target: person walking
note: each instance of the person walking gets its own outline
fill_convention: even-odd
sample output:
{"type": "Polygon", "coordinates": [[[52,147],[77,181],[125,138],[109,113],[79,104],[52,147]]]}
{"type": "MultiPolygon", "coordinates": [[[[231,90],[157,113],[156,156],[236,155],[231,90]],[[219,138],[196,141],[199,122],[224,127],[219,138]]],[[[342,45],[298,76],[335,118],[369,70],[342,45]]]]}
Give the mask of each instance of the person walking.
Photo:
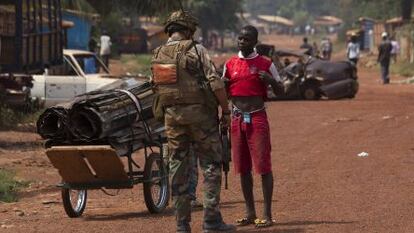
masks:
{"type": "Polygon", "coordinates": [[[100,56],[102,59],[106,67],[109,68],[109,60],[111,53],[111,47],[112,45],[111,38],[108,34],[106,30],[103,30],[103,32],[100,38],[100,56]]]}
{"type": "Polygon", "coordinates": [[[395,37],[394,35],[391,39],[392,50],[391,51],[391,57],[394,63],[398,62],[397,61],[397,57],[400,52],[400,46],[398,42],[395,38],[395,37]]]}
{"type": "Polygon", "coordinates": [[[271,86],[276,95],[283,94],[283,86],[277,70],[274,64],[267,59],[257,54],[255,50],[255,46],[258,40],[258,30],[254,27],[249,25],[242,28],[238,37],[238,45],[239,51],[238,55],[231,58],[226,62],[223,73],[223,79],[225,80],[229,97],[233,106],[231,128],[231,142],[234,168],[236,173],[240,174],[241,185],[246,207],[246,217],[236,220],[237,224],[241,226],[254,224],[258,227],[269,227],[274,223],[271,210],[273,190],[273,177],[271,161],[271,146],[269,125],[266,113],[264,102],[267,97],[267,86],[271,86]],[[264,203],[263,219],[258,219],[256,213],[254,201],[253,191],[252,162],[256,173],[261,175],[264,203]]]}
{"type": "Polygon", "coordinates": [[[360,46],[358,42],[357,41],[357,37],[355,34],[351,34],[351,39],[347,46],[347,56],[348,60],[355,64],[356,67],[360,56],[360,46]]]}
{"type": "Polygon", "coordinates": [[[328,60],[329,61],[331,59],[332,49],[333,46],[331,41],[329,37],[324,37],[321,41],[320,47],[321,49],[321,55],[324,60],[328,60]]]}
{"type": "Polygon", "coordinates": [[[204,214],[202,229],[205,233],[212,232],[235,232],[235,225],[225,224],[219,208],[221,181],[221,175],[222,149],[220,139],[218,121],[218,104],[221,109],[221,115],[220,122],[224,125],[228,125],[230,120],[230,112],[223,82],[217,74],[213,64],[205,48],[201,44],[196,44],[192,38],[198,24],[198,20],[186,11],[176,11],[169,16],[166,22],[164,31],[169,35],[167,43],[155,49],[151,62],[152,80],[157,96],[153,106],[155,118],[161,120],[165,123],[166,134],[168,141],[172,197],[176,215],[177,232],[184,233],[191,232],[190,222],[191,218],[191,201],[189,183],[189,176],[192,166],[190,152],[192,143],[199,160],[204,179],[204,198],[203,202],[204,214]]]}
{"type": "Polygon", "coordinates": [[[378,53],[378,58],[377,60],[381,67],[381,71],[382,83],[385,84],[389,84],[390,80],[389,75],[389,67],[391,59],[392,44],[391,43],[388,38],[388,34],[384,31],[381,36],[382,37],[382,41],[378,48],[379,54],[378,53]]]}
{"type": "Polygon", "coordinates": [[[309,55],[310,56],[314,56],[313,46],[308,43],[308,38],[306,37],[303,38],[303,43],[300,47],[300,49],[306,49],[305,54],[309,55]]]}

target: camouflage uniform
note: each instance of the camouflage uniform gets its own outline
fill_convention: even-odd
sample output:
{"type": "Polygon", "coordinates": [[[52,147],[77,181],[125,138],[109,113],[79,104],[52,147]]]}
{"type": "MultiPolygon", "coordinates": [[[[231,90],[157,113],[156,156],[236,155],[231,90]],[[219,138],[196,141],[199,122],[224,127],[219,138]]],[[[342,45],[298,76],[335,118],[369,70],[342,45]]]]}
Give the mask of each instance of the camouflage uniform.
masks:
{"type": "Polygon", "coordinates": [[[198,156],[194,149],[194,144],[190,153],[191,159],[190,163],[189,182],[189,192],[191,201],[195,201],[197,199],[196,192],[197,187],[198,183],[198,156]]]}
{"type": "Polygon", "coordinates": [[[194,147],[195,153],[199,155],[200,165],[204,178],[204,189],[203,193],[205,214],[204,219],[207,222],[212,222],[221,221],[220,211],[218,207],[219,201],[221,182],[221,147],[216,117],[211,112],[205,105],[194,105],[184,106],[173,106],[166,109],[165,116],[166,136],[167,134],[170,154],[170,172],[172,179],[172,193],[174,204],[176,208],[177,221],[190,221],[191,207],[190,203],[191,199],[190,188],[190,174],[193,169],[190,142],[194,141],[197,146],[194,147]]]}
{"type": "MultiPolygon", "coordinates": [[[[203,202],[204,208],[204,229],[216,226],[222,226],[223,222],[219,209],[219,205],[221,182],[221,146],[218,127],[217,103],[212,92],[219,89],[224,88],[224,84],[218,75],[204,47],[197,44],[197,52],[193,46],[186,46],[186,40],[178,35],[174,35],[167,40],[167,44],[156,49],[152,61],[152,69],[155,86],[154,91],[159,94],[160,102],[156,106],[162,106],[162,114],[165,124],[169,150],[172,197],[176,212],[177,227],[181,224],[188,224],[191,220],[191,200],[190,181],[194,168],[194,160],[193,153],[199,156],[200,165],[204,178],[203,202]],[[207,83],[210,87],[213,95],[208,95],[198,84],[197,74],[201,74],[201,67],[194,64],[199,64],[197,53],[199,54],[207,83]],[[177,82],[171,82],[174,78],[175,68],[177,72],[177,82]],[[174,67],[173,71],[168,67],[174,67]]],[[[154,113],[159,112],[154,109],[154,113]]]]}

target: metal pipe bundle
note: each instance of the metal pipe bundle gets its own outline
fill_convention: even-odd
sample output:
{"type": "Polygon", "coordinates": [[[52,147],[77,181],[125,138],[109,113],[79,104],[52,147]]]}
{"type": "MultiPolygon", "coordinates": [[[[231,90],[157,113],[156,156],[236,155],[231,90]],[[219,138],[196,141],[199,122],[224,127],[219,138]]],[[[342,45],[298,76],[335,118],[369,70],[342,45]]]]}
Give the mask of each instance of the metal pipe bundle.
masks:
{"type": "Polygon", "coordinates": [[[123,129],[131,125],[136,121],[140,121],[142,117],[146,120],[152,118],[153,118],[152,112],[153,92],[149,83],[144,83],[143,85],[135,86],[126,90],[114,90],[89,96],[74,104],[69,112],[69,121],[71,124],[71,130],[74,135],[79,138],[91,140],[92,139],[101,139],[107,137],[118,130],[123,129]],[[134,96],[127,95],[128,92],[134,96]]]}
{"type": "Polygon", "coordinates": [[[131,151],[134,151],[143,147],[145,142],[160,138],[164,132],[164,125],[153,118],[152,107],[154,95],[150,83],[146,82],[140,82],[136,85],[122,89],[116,89],[100,91],[94,91],[78,97],[75,101],[71,103],[69,108],[55,107],[49,108],[42,114],[37,123],[39,133],[43,138],[53,140],[52,145],[66,145],[109,144],[116,149],[119,155],[123,155],[131,151]],[[65,134],[61,133],[64,130],[65,134]]]}
{"type": "Polygon", "coordinates": [[[68,132],[66,127],[67,123],[67,115],[68,113],[67,109],[61,106],[58,106],[46,109],[40,116],[37,122],[37,131],[40,136],[44,139],[48,139],[52,138],[57,139],[65,139],[68,132]]]}

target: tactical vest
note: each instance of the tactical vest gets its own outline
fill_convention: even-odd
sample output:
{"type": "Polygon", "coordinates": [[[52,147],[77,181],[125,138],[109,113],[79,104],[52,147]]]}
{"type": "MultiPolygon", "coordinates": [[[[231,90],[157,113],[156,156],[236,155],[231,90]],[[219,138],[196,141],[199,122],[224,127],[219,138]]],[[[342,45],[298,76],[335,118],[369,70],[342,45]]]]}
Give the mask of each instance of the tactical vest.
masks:
{"type": "Polygon", "coordinates": [[[187,53],[194,45],[192,40],[183,40],[176,43],[159,46],[154,52],[154,55],[152,59],[151,66],[153,76],[154,90],[159,96],[158,104],[164,106],[182,104],[205,104],[207,100],[204,92],[200,88],[199,80],[195,75],[201,75],[200,66],[198,59],[195,55],[187,53]]]}

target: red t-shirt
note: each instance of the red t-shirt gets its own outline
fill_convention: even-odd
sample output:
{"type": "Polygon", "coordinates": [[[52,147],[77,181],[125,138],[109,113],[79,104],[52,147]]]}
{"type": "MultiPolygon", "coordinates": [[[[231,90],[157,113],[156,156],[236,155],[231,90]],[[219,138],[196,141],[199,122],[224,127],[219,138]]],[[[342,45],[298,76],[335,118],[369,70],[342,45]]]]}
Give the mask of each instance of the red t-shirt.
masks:
{"type": "Polygon", "coordinates": [[[259,71],[264,71],[270,73],[270,69],[272,62],[261,56],[258,55],[252,58],[241,58],[238,56],[231,57],[226,64],[226,70],[224,76],[229,79],[228,92],[230,96],[261,96],[266,100],[267,92],[267,85],[259,77],[259,71]]]}

